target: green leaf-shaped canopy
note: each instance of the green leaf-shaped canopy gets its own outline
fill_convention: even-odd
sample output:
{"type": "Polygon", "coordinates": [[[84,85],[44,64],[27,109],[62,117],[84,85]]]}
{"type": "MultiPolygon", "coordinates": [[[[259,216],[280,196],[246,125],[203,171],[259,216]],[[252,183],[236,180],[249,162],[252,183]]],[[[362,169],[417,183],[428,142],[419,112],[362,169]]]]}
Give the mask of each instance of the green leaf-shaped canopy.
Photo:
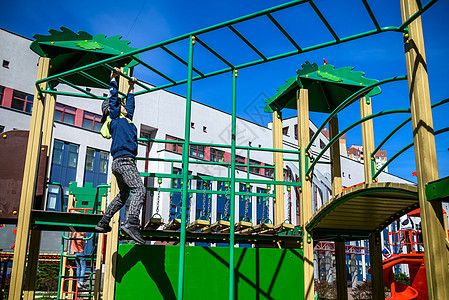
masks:
{"type": "MultiPolygon", "coordinates": [[[[336,69],[331,65],[326,65],[318,66],[307,61],[302,65],[302,69],[297,69],[297,76],[287,79],[285,84],[277,88],[277,93],[266,100],[265,112],[270,113],[274,111],[280,111],[285,108],[296,109],[296,93],[300,88],[308,89],[309,95],[309,105],[310,111],[328,113],[332,112],[339,105],[350,96],[354,93],[367,86],[379,81],[377,80],[364,78],[365,73],[352,71],[354,67],[345,67],[336,69]]],[[[381,93],[380,87],[376,87],[369,92],[368,96],[374,96],[381,93]]]]}
{"type": "MultiPolygon", "coordinates": [[[[47,57],[51,59],[51,64],[50,75],[54,75],[93,63],[108,58],[135,50],[136,48],[129,47],[130,42],[126,40],[121,40],[121,36],[113,36],[108,38],[103,34],[99,34],[94,36],[84,31],[80,31],[76,33],[64,27],[60,27],[61,31],[50,29],[49,31],[50,35],[46,35],[34,34],[35,41],[30,45],[30,49],[42,57],[47,57]]],[[[80,74],[75,74],[63,78],[74,84],[83,86],[96,87],[103,87],[102,85],[80,74]]],[[[109,79],[110,70],[104,66],[100,66],[84,71],[88,74],[105,83],[108,83],[109,79]]],[[[125,66],[132,67],[138,64],[138,62],[129,58],[125,58],[109,64],[115,67],[121,67],[125,66]]]]}

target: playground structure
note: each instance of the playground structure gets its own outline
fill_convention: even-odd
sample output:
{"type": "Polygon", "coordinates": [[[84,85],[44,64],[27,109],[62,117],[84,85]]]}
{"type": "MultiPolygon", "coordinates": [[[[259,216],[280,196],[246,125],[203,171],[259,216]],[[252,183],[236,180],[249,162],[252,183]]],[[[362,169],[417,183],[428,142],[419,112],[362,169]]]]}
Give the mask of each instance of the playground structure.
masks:
{"type": "MultiPolygon", "coordinates": [[[[17,223],[18,229],[9,299],[21,299],[29,230],[33,228],[30,241],[29,262],[37,261],[40,239],[40,230],[85,231],[94,227],[99,218],[99,214],[52,213],[32,210],[40,148],[50,144],[56,95],[104,99],[82,89],[77,85],[107,87],[107,75],[114,66],[123,67],[123,77],[118,86],[122,94],[125,90],[125,81],[132,73],[132,67],[139,63],[171,82],[154,88],[138,82],[142,89],[135,96],[186,83],[187,89],[185,131],[184,142],[140,139],[145,142],[182,143],[182,175],[149,173],[141,175],[156,178],[176,178],[182,180],[182,212],[180,217],[169,221],[167,230],[179,227],[180,231],[154,230],[164,223],[156,214],[150,219],[144,236],[150,240],[173,240],[179,242],[179,246],[159,248],[153,246],[118,246],[119,230],[118,216],[113,217],[113,231],[109,234],[106,252],[103,298],[110,299],[120,297],[135,276],[125,258],[130,251],[133,258],[145,247],[150,248],[172,262],[179,257],[169,271],[166,264],[166,279],[173,283],[177,275],[177,293],[172,290],[170,295],[179,299],[193,297],[186,285],[186,266],[198,266],[198,260],[186,260],[186,254],[201,258],[203,249],[186,247],[185,242],[201,239],[210,242],[224,241],[232,246],[227,249],[219,248],[210,251],[223,258],[223,251],[229,252],[228,269],[229,299],[234,299],[236,292],[236,258],[243,257],[245,251],[232,248],[235,243],[298,245],[300,249],[248,249],[247,252],[258,257],[257,264],[271,251],[280,257],[288,256],[294,260],[295,269],[280,273],[298,275],[294,280],[301,280],[296,295],[303,293],[304,299],[313,299],[313,244],[318,241],[334,240],[337,263],[338,299],[347,299],[345,256],[345,241],[368,238],[372,272],[374,299],[383,299],[383,273],[379,232],[401,215],[419,207],[421,211],[428,294],[429,299],[449,299],[446,236],[443,226],[440,200],[447,199],[448,191],[440,188],[447,184],[447,178],[438,181],[434,136],[449,129],[433,130],[420,16],[437,1],[430,1],[424,5],[411,0],[401,0],[402,24],[396,27],[380,27],[367,2],[363,1],[376,29],[358,35],[343,38],[338,36],[312,1],[294,1],[244,17],[214,26],[161,43],[140,49],[115,47],[103,36],[91,36],[84,32],[52,31],[50,36],[37,36],[31,48],[41,55],[39,66],[17,223]],[[273,114],[273,149],[236,146],[236,96],[237,70],[298,54],[387,31],[394,31],[404,34],[408,77],[402,76],[378,81],[366,79],[350,69],[342,70],[329,65],[304,64],[297,77],[278,89],[278,93],[267,101],[266,111],[273,114]],[[357,125],[362,124],[364,151],[372,157],[380,147],[374,148],[372,118],[396,112],[411,113],[418,178],[418,186],[375,182],[382,169],[376,171],[371,159],[365,159],[365,184],[342,191],[338,147],[332,147],[339,136],[357,125]],[[189,145],[203,145],[190,141],[190,110],[193,81],[229,72],[232,77],[232,132],[229,145],[220,144],[215,146],[231,149],[232,158],[229,167],[230,177],[201,176],[196,178],[188,174],[188,165],[199,162],[189,160],[189,145]],[[240,193],[235,191],[236,182],[263,184],[273,186],[274,194],[243,193],[243,195],[271,197],[276,198],[273,224],[262,223],[259,229],[251,229],[243,221],[236,223],[234,219],[235,201],[229,201],[229,219],[212,225],[202,218],[187,225],[187,210],[190,193],[224,194],[232,200],[240,193]],[[283,9],[302,4],[310,5],[336,40],[301,49],[271,14],[283,9]],[[266,15],[294,46],[297,50],[267,58],[232,26],[236,24],[266,15]],[[258,60],[235,66],[206,44],[199,35],[226,27],[232,31],[260,56],[258,60]],[[165,46],[171,43],[188,40],[189,49],[188,62],[171,52],[171,56],[188,66],[187,78],[179,81],[173,80],[139,58],[138,54],[158,48],[170,52],[165,46]],[[236,179],[235,149],[251,151],[269,151],[274,153],[275,180],[236,179]],[[379,93],[378,85],[407,79],[409,83],[411,108],[371,114],[371,97],[379,93]],[[311,173],[323,154],[329,148],[332,156],[332,199],[312,216],[311,206],[311,173]],[[249,233],[292,230],[284,216],[283,186],[300,187],[301,221],[303,234],[285,235],[254,235],[249,233]],[[321,111],[329,114],[312,139],[330,122],[331,140],[317,157],[310,158],[309,111],[321,111]],[[282,108],[298,110],[298,151],[282,150],[282,108]],[[193,67],[193,48],[198,43],[229,66],[224,69],[205,74],[193,67]],[[336,113],[360,98],[362,119],[340,133],[336,113]],[[297,155],[301,174],[299,182],[283,181],[283,152],[297,155]],[[225,191],[213,191],[208,188],[207,181],[222,181],[228,185],[225,191]],[[54,89],[54,81],[69,85],[81,93],[60,92],[54,89]],[[85,55],[62,59],[56,46],[85,55]],[[187,183],[193,179],[203,180],[205,184],[202,190],[192,190],[187,183]],[[198,233],[194,228],[206,228],[198,233]]],[[[24,298],[33,299],[36,265],[28,262],[24,298]]],[[[174,189],[153,188],[153,192],[179,192],[174,189]]],[[[111,196],[119,190],[114,179],[111,185],[111,196]]],[[[156,285],[163,296],[168,290],[156,285]]],[[[444,100],[432,106],[438,106],[448,101],[444,100]]],[[[98,209],[97,201],[92,208],[98,209]]],[[[260,294],[260,285],[256,289],[260,294]]]]}

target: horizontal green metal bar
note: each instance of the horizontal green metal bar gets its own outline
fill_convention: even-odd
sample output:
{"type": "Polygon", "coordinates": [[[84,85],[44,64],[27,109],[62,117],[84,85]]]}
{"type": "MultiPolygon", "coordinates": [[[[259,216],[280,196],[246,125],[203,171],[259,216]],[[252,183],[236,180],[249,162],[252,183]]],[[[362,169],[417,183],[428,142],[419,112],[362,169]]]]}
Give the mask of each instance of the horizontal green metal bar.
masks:
{"type": "MultiPolygon", "coordinates": [[[[300,182],[277,181],[271,180],[256,179],[240,178],[236,178],[236,182],[248,183],[265,184],[272,185],[270,184],[279,185],[301,186],[300,182]]],[[[229,182],[231,178],[225,177],[218,177],[202,175],[189,175],[188,177],[189,179],[211,181],[218,181],[229,182]]],[[[144,177],[163,178],[182,178],[182,175],[178,174],[170,174],[156,173],[140,172],[140,176],[144,177]]],[[[262,174],[258,176],[263,176],[262,174]]]]}
{"type": "MultiPolygon", "coordinates": [[[[188,62],[187,62],[179,56],[169,49],[164,46],[161,46],[160,48],[173,57],[186,66],[188,66],[188,62]]],[[[194,67],[192,67],[193,70],[202,77],[204,76],[204,73],[200,72],[199,70],[194,67]]]]}
{"type": "Polygon", "coordinates": [[[317,130],[311,139],[310,142],[305,150],[305,154],[309,151],[314,141],[317,137],[321,131],[332,118],[340,111],[344,108],[351,104],[366,93],[369,93],[373,88],[383,84],[407,79],[407,76],[398,76],[379,81],[375,83],[365,87],[351,95],[344,101],[330,114],[328,116],[317,130]]]}
{"type": "MultiPolygon", "coordinates": [[[[209,161],[193,160],[189,160],[189,164],[194,164],[215,165],[228,166],[232,163],[219,162],[209,161]]],[[[136,160],[149,161],[156,161],[171,162],[182,163],[182,160],[171,159],[153,158],[149,158],[137,157],[136,160]]],[[[276,167],[269,165],[249,165],[251,167],[256,168],[273,169],[276,167]]],[[[247,167],[248,165],[246,164],[236,164],[236,166],[243,167],[247,167]]]]}
{"type": "Polygon", "coordinates": [[[366,121],[377,117],[391,114],[402,113],[410,113],[410,109],[394,109],[392,110],[382,111],[365,117],[355,122],[340,132],[333,138],[325,146],[314,160],[309,167],[306,172],[306,175],[310,175],[310,174],[317,162],[324,154],[339,138],[341,136],[356,126],[366,121]]]}
{"type": "Polygon", "coordinates": [[[160,143],[178,144],[184,144],[184,141],[170,140],[154,139],[138,138],[137,141],[149,142],[160,143]]]}
{"type": "Polygon", "coordinates": [[[72,83],[64,79],[60,78],[58,78],[59,81],[66,84],[75,89],[92,97],[93,98],[97,98],[97,96],[92,93],[88,92],[87,90],[83,89],[72,83]]]}
{"type": "Polygon", "coordinates": [[[284,161],[286,161],[299,162],[299,159],[293,159],[287,158],[283,158],[284,161]]]}
{"type": "Polygon", "coordinates": [[[251,43],[237,30],[231,25],[227,27],[236,35],[246,44],[258,55],[265,61],[268,59],[251,43]]]}
{"type": "Polygon", "coordinates": [[[98,79],[83,71],[79,72],[80,74],[86,78],[87,78],[96,83],[99,84],[105,88],[109,88],[109,85],[98,79]]]}
{"type": "Polygon", "coordinates": [[[369,15],[377,30],[379,31],[381,30],[377,20],[376,20],[375,16],[372,11],[371,8],[367,2],[367,0],[362,0],[363,3],[369,15]]]}
{"type": "MultiPolygon", "coordinates": [[[[203,193],[210,195],[226,195],[225,191],[215,190],[206,190],[206,191],[198,189],[187,189],[188,193],[193,194],[205,194],[203,193]]],[[[156,192],[160,190],[161,192],[174,193],[180,193],[182,192],[181,188],[177,189],[173,188],[160,188],[160,189],[156,187],[146,187],[146,190],[156,192]]],[[[235,195],[242,196],[246,196],[246,195],[250,196],[265,197],[275,197],[275,195],[274,194],[264,193],[251,193],[251,192],[247,194],[246,192],[235,192],[235,195]]],[[[227,194],[230,195],[230,190],[227,194]]]]}
{"type": "Polygon", "coordinates": [[[272,15],[268,13],[266,16],[270,19],[270,20],[281,32],[290,42],[298,51],[302,51],[301,47],[297,44],[294,40],[286,31],[277,21],[272,15]]]}
{"type": "Polygon", "coordinates": [[[133,59],[139,62],[139,63],[152,71],[165,79],[173,83],[177,82],[176,81],[172,79],[158,70],[146,63],[142,60],[141,59],[136,57],[137,56],[132,56],[133,59]]]}
{"type": "MultiPolygon", "coordinates": [[[[152,88],[148,87],[144,84],[139,81],[138,80],[135,84],[141,87],[149,92],[151,89],[152,88]]],[[[126,78],[127,80],[132,81],[132,79],[131,77],[127,75],[122,72],[121,71],[120,76],[121,76],[126,78]]],[[[111,70],[115,70],[115,68],[106,63],[105,66],[111,70]]]]}
{"type": "Polygon", "coordinates": [[[71,97],[86,98],[98,100],[98,99],[101,100],[108,99],[108,97],[101,96],[91,97],[85,94],[79,94],[68,92],[58,91],[54,90],[42,89],[41,92],[44,93],[56,95],[71,96],[71,97]]]}
{"type": "Polygon", "coordinates": [[[252,147],[244,146],[236,146],[236,149],[240,149],[257,151],[274,152],[291,153],[300,155],[298,154],[302,153],[298,150],[289,150],[283,149],[265,148],[252,147]]]}
{"type": "Polygon", "coordinates": [[[234,66],[222,56],[217,52],[214,50],[198,37],[196,37],[196,41],[206,49],[214,55],[231,68],[234,68],[234,66]]]}
{"type": "MultiPolygon", "coordinates": [[[[371,154],[371,157],[374,157],[375,155],[381,148],[389,139],[389,138],[406,124],[410,121],[411,121],[411,117],[409,117],[401,123],[395,128],[390,132],[374,150],[371,154]]],[[[449,102],[449,98],[447,98],[443,100],[432,105],[431,107],[432,109],[437,107],[441,105],[449,102]]]]}
{"type": "Polygon", "coordinates": [[[425,11],[435,4],[438,0],[431,0],[426,4],[419,10],[401,25],[399,28],[402,30],[406,28],[412,22],[417,18],[422,15],[425,11]]]}
{"type": "Polygon", "coordinates": [[[326,27],[335,39],[336,41],[340,41],[340,39],[333,29],[327,21],[324,16],[312,0],[309,3],[315,12],[326,27]]]}
{"type": "MultiPolygon", "coordinates": [[[[263,234],[259,235],[243,234],[239,234],[235,233],[235,242],[242,244],[250,242],[251,243],[259,243],[268,244],[285,241],[293,242],[297,242],[298,244],[302,241],[302,237],[297,235],[275,235],[263,234]]],[[[229,243],[230,235],[229,233],[214,233],[192,232],[186,232],[186,241],[193,242],[204,242],[229,243]]],[[[179,241],[180,237],[180,231],[163,231],[159,230],[157,231],[141,231],[142,236],[144,239],[151,240],[159,239],[175,241],[179,241]]]]}

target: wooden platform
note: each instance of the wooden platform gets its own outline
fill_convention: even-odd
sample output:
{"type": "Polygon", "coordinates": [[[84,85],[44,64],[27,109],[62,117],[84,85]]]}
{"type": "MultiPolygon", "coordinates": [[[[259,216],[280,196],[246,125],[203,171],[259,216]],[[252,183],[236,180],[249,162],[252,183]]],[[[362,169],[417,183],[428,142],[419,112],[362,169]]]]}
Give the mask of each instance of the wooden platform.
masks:
{"type": "Polygon", "coordinates": [[[230,222],[225,220],[220,220],[214,223],[210,226],[206,228],[206,227],[200,230],[203,232],[211,233],[212,232],[223,232],[227,229],[229,233],[230,222]]]}
{"type": "MultiPolygon", "coordinates": [[[[236,223],[234,228],[235,232],[240,232],[244,230],[246,230],[252,227],[252,223],[250,222],[245,221],[241,221],[237,223],[236,223]]],[[[230,231],[230,226],[229,228],[222,230],[222,232],[227,233],[231,232],[230,231]]]]}
{"type": "Polygon", "coordinates": [[[287,231],[293,231],[294,229],[294,225],[289,223],[281,223],[274,226],[274,233],[279,233],[287,231]]]}
{"type": "Polygon", "coordinates": [[[316,241],[329,239],[340,238],[351,240],[364,239],[368,237],[371,232],[380,231],[404,214],[418,208],[419,204],[417,187],[411,185],[396,183],[373,183],[357,186],[347,190],[335,196],[319,209],[314,215],[306,224],[306,231],[311,234],[316,241]]]}
{"type": "Polygon", "coordinates": [[[263,223],[250,228],[245,229],[240,232],[245,233],[251,234],[253,233],[268,234],[274,234],[274,228],[273,224],[263,223]]]}
{"type": "Polygon", "coordinates": [[[164,224],[164,220],[161,218],[151,218],[147,223],[145,226],[145,230],[156,230],[161,226],[164,224]]]}
{"type": "Polygon", "coordinates": [[[210,225],[210,222],[207,220],[203,220],[199,219],[187,225],[186,230],[186,231],[191,232],[200,230],[205,227],[210,225]]]}
{"type": "Polygon", "coordinates": [[[169,223],[165,225],[163,229],[166,230],[178,230],[181,226],[181,219],[180,219],[174,218],[176,219],[172,219],[169,223]]]}

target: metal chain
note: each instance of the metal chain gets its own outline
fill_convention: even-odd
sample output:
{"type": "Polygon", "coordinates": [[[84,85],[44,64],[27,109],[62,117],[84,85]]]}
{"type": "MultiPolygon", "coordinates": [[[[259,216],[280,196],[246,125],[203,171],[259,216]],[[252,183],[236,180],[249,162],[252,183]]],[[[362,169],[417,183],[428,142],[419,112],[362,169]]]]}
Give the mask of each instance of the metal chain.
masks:
{"type": "MultiPolygon", "coordinates": [[[[171,216],[172,205],[173,195],[173,194],[174,193],[170,192],[169,205],[169,220],[171,216]]],[[[176,216],[176,211],[175,214],[174,219],[176,216]]]]}
{"type": "Polygon", "coordinates": [[[211,194],[209,194],[207,195],[208,199],[208,209],[207,211],[209,220],[211,217],[211,194]]]}
{"type": "Polygon", "coordinates": [[[247,220],[248,218],[249,202],[250,198],[249,193],[249,188],[247,185],[246,193],[247,193],[246,197],[245,206],[245,215],[244,220],[247,220]]]}
{"type": "Polygon", "coordinates": [[[286,191],[288,192],[288,219],[291,225],[291,190],[286,191]]]}
{"type": "Polygon", "coordinates": [[[158,188],[158,193],[156,206],[156,210],[155,214],[159,214],[159,205],[160,201],[161,187],[162,180],[159,180],[158,183],[159,183],[158,188]]]}
{"type": "Polygon", "coordinates": [[[204,189],[203,187],[203,199],[202,216],[206,217],[205,216],[206,214],[206,194],[207,184],[205,181],[203,184],[204,189]]]}
{"type": "Polygon", "coordinates": [[[229,220],[228,214],[229,206],[228,192],[229,186],[226,186],[225,195],[225,202],[224,215],[224,219],[228,219],[229,220]]]}

